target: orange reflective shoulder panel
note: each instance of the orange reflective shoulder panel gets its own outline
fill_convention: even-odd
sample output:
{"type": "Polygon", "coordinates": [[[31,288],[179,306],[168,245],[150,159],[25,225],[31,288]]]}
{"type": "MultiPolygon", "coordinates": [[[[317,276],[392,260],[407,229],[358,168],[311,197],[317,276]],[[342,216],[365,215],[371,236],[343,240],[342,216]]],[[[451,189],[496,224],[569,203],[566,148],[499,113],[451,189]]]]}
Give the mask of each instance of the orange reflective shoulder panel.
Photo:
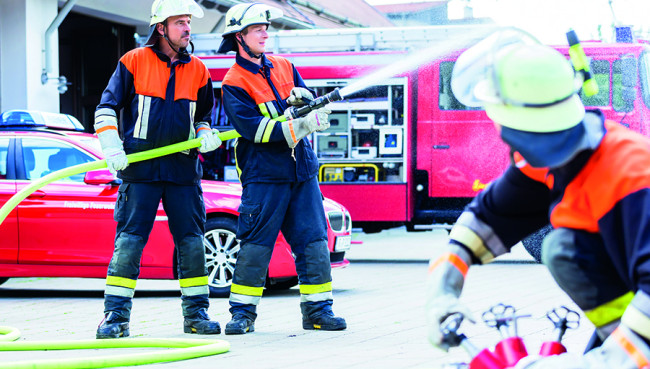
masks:
{"type": "Polygon", "coordinates": [[[276,73],[272,73],[272,80],[274,85],[278,91],[281,98],[285,100],[290,96],[290,92],[294,86],[293,68],[291,62],[286,59],[282,57],[274,56],[267,56],[274,66],[275,72],[276,73]]]}
{"type": "Polygon", "coordinates": [[[197,58],[195,56],[191,56],[191,62],[184,64],[180,64],[177,66],[175,82],[175,91],[174,98],[175,100],[186,99],[193,101],[197,101],[197,94],[199,89],[206,85],[209,77],[209,73],[206,66],[197,58]]]}
{"type": "Polygon", "coordinates": [[[565,227],[585,230],[591,232],[598,232],[598,220],[610,211],[620,200],[633,193],[645,188],[650,188],[650,140],[615,123],[606,122],[607,132],[601,143],[587,163],[565,190],[563,198],[551,213],[551,222],[554,227],[565,227]]]}
{"type": "Polygon", "coordinates": [[[261,73],[254,74],[254,75],[239,65],[235,63],[231,69],[227,73],[222,83],[225,85],[229,85],[242,88],[254,99],[256,105],[276,99],[271,88],[261,73]]]}
{"type": "Polygon", "coordinates": [[[157,97],[164,99],[166,88],[169,78],[169,69],[156,55],[150,48],[142,47],[130,51],[121,58],[121,61],[133,76],[134,80],[134,85],[136,94],[148,96],[157,97]]]}

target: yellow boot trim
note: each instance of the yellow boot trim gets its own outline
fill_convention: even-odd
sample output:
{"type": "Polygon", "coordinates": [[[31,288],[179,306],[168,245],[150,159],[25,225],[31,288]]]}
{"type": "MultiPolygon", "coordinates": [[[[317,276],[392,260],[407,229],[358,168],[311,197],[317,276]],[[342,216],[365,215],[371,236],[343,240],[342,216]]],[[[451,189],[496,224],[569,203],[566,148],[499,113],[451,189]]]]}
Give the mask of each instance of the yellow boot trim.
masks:
{"type": "Polygon", "coordinates": [[[332,282],[327,282],[327,283],[315,285],[311,285],[301,284],[299,288],[301,294],[316,294],[326,292],[331,292],[332,290],[332,282]]]}

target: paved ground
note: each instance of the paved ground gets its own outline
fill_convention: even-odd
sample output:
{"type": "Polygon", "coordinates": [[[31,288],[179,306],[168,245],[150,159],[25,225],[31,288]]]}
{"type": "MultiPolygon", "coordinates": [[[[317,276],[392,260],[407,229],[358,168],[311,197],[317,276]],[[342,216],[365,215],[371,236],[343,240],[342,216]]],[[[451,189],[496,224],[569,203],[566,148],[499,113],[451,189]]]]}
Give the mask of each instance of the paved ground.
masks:
{"type": "MultiPolygon", "coordinates": [[[[355,240],[359,241],[347,255],[352,264],[347,268],[334,271],[335,312],[347,319],[349,329],[339,332],[304,331],[301,327],[298,289],[266,293],[259,308],[255,333],[242,336],[217,336],[231,344],[230,352],[220,355],[172,363],[148,365],[140,368],[351,368],[451,368],[450,363],[465,362],[469,359],[463,349],[457,348],[446,354],[433,349],[426,340],[423,290],[428,258],[435,248],[445,242],[446,231],[407,233],[401,228],[374,234],[355,234],[355,240]]],[[[21,341],[92,339],[102,311],[103,279],[45,279],[11,279],[0,287],[0,325],[16,327],[21,330],[21,341]]],[[[551,338],[552,326],[545,316],[549,309],[562,305],[575,308],[566,295],[558,289],[543,266],[533,263],[531,259],[519,245],[512,254],[491,264],[470,269],[463,298],[477,318],[492,305],[502,302],[513,305],[523,314],[531,314],[530,318],[519,320],[519,333],[525,339],[529,352],[536,352],[541,342],[551,338]]],[[[156,337],[187,338],[191,336],[182,333],[177,281],[161,281],[141,280],[138,284],[131,322],[132,337],[156,337]]],[[[118,355],[122,350],[90,350],[85,351],[31,352],[0,352],[0,364],[18,360],[111,355],[118,355]]],[[[479,323],[462,327],[476,347],[492,346],[500,339],[496,330],[479,323]]],[[[567,333],[564,341],[570,351],[581,352],[593,328],[583,317],[581,328],[567,333]]],[[[224,325],[229,319],[227,299],[211,299],[210,315],[224,325]]],[[[143,352],[149,349],[128,349],[128,352],[143,352]]]]}

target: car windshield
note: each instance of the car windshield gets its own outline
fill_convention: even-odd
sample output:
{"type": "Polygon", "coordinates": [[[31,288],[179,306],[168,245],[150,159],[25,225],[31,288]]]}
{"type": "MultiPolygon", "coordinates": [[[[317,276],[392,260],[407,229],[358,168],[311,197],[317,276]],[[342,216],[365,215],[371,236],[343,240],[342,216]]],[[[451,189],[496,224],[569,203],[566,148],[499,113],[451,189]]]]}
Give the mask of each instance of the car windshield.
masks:
{"type": "Polygon", "coordinates": [[[93,148],[97,153],[101,153],[101,146],[98,139],[95,137],[87,136],[83,136],[79,138],[78,137],[78,141],[84,144],[93,148]]]}

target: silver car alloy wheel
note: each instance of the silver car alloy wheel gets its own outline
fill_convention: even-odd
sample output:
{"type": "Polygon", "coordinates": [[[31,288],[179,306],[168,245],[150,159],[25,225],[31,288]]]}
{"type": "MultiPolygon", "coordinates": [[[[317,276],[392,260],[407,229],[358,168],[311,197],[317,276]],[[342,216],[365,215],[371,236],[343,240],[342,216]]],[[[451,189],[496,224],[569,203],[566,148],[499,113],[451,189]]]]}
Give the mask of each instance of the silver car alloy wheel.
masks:
{"type": "Polygon", "coordinates": [[[208,230],[205,235],[204,242],[206,261],[206,265],[208,269],[209,286],[215,288],[225,288],[230,286],[232,282],[236,261],[240,247],[239,240],[236,239],[235,234],[231,230],[217,228],[208,230]]]}

